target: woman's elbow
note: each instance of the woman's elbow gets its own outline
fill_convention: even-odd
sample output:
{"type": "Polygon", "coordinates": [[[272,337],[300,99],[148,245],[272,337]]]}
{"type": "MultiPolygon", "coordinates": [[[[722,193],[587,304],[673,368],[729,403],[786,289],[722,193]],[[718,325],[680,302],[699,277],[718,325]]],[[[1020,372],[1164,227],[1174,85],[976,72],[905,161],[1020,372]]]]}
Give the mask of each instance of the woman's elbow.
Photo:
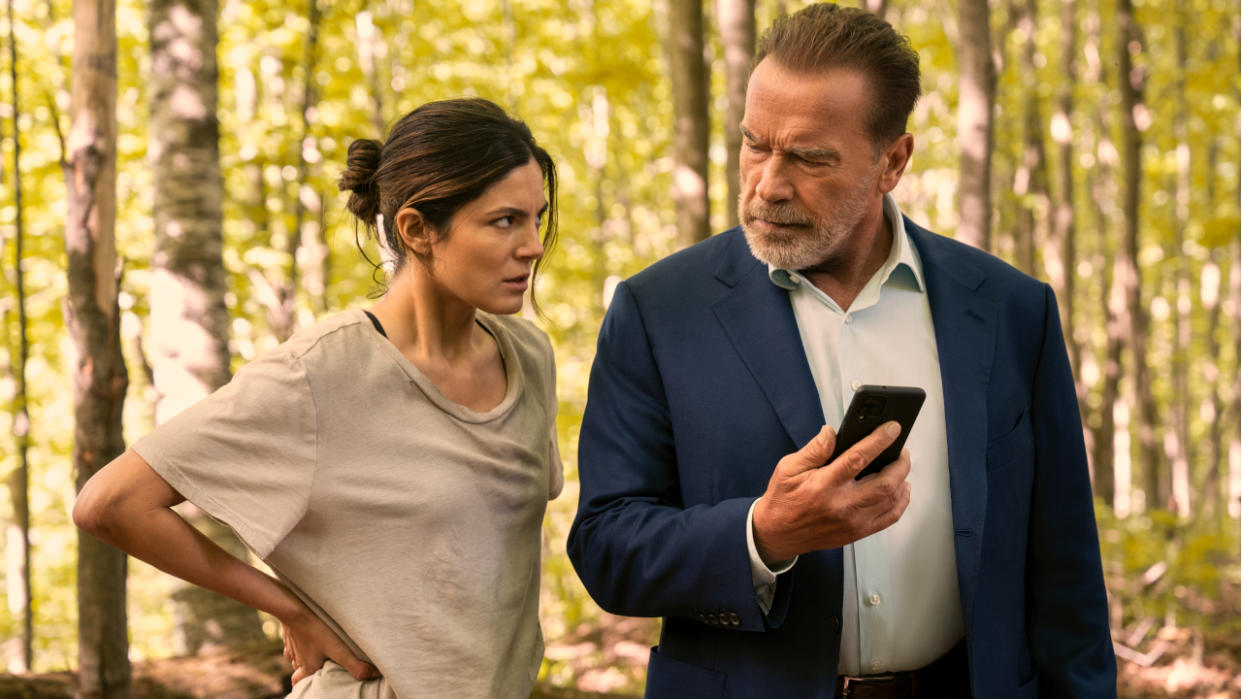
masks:
{"type": "Polygon", "coordinates": [[[121,516],[126,494],[131,490],[123,477],[124,469],[116,465],[119,458],[93,475],[84,485],[75,499],[72,510],[72,518],[75,525],[81,529],[105,541],[112,540],[110,534],[116,527],[121,516]]]}
{"type": "Polygon", "coordinates": [[[97,488],[92,488],[89,481],[75,499],[72,510],[72,518],[75,525],[85,531],[103,539],[103,533],[108,529],[109,513],[111,509],[108,505],[105,498],[100,495],[97,488]]]}

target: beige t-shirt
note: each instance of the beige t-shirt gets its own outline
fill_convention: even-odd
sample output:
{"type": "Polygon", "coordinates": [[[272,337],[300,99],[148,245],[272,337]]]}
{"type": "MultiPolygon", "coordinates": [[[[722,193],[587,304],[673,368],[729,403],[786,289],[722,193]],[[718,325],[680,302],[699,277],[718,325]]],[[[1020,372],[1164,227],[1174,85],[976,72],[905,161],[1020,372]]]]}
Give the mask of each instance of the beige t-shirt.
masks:
{"type": "Polygon", "coordinates": [[[560,492],[562,471],[554,429],[556,403],[553,356],[547,338],[526,320],[479,313],[478,320],[498,342],[507,377],[506,396],[496,408],[481,414],[450,401],[373,326],[361,310],[351,310],[321,322],[244,367],[230,383],[137,442],[133,448],[184,497],[228,526],[363,656],[374,662],[397,697],[529,696],[542,657],[543,643],[537,615],[540,567],[540,528],[547,500],[560,492]]]}

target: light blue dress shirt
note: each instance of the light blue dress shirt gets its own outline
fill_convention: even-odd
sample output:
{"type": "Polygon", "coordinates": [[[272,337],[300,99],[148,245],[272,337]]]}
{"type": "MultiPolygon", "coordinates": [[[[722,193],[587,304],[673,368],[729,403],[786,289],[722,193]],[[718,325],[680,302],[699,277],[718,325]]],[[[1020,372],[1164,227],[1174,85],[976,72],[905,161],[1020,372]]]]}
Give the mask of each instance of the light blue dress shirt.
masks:
{"type": "MultiPolygon", "coordinates": [[[[846,311],[799,273],[770,267],[771,282],[787,290],[827,425],[838,427],[855,389],[866,384],[917,386],[926,391],[926,400],[905,445],[911,456],[911,503],[901,519],[891,527],[844,547],[844,590],[839,675],[858,676],[918,669],[948,652],[965,633],[955,563],[943,392],[933,325],[920,259],[906,232],[900,210],[891,195],[884,196],[884,212],[894,234],[888,258],[846,311]]],[[[777,576],[795,566],[796,559],[771,570],[759,558],[748,516],[747,531],[755,589],[762,602],[770,606],[777,576]]]]}

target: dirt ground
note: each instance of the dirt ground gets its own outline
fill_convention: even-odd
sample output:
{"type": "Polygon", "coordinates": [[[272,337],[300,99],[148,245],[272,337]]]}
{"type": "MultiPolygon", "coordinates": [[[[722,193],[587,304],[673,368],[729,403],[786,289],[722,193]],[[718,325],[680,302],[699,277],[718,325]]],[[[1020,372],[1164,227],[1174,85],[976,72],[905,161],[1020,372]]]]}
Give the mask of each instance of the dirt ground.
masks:
{"type": "MultiPolygon", "coordinates": [[[[287,691],[288,673],[279,643],[271,643],[244,652],[210,653],[188,658],[172,658],[135,662],[133,699],[272,699],[283,697],[287,691]]],[[[1119,659],[1119,696],[1125,699],[1151,699],[1167,697],[1216,699],[1237,698],[1242,692],[1238,648],[1207,652],[1196,648],[1190,633],[1164,638],[1164,651],[1147,666],[1131,660],[1119,659]]],[[[75,679],[70,672],[36,675],[0,675],[0,699],[72,699],[75,679]]],[[[630,697],[635,695],[587,691],[552,686],[540,683],[532,696],[536,699],[593,699],[630,697]]],[[[601,668],[583,668],[584,676],[589,677],[601,668]]],[[[605,653],[615,664],[620,658],[605,653]]],[[[631,664],[638,659],[625,658],[631,664]]]]}

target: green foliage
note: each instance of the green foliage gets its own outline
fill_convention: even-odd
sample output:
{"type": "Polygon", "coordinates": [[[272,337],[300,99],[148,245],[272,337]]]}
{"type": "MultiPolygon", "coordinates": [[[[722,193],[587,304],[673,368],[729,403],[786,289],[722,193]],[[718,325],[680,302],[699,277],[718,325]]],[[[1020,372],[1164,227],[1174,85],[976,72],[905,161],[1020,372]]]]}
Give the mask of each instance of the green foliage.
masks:
{"type": "MultiPolygon", "coordinates": [[[[1190,629],[1214,648],[1233,648],[1242,630],[1238,612],[1239,580],[1239,532],[1236,519],[1206,517],[1184,522],[1164,511],[1118,519],[1111,508],[1097,505],[1097,518],[1101,532],[1101,550],[1114,613],[1114,636],[1124,638],[1136,628],[1147,627],[1152,635],[1163,625],[1190,629]]],[[[1148,634],[1129,641],[1136,644],[1148,634]]]]}
{"type": "MultiPolygon", "coordinates": [[[[674,213],[670,199],[672,110],[659,5],[641,0],[471,0],[457,4],[406,0],[319,1],[318,43],[309,48],[310,1],[222,0],[219,23],[219,114],[225,191],[224,230],[235,368],[276,343],[268,315],[272,287],[284,282],[293,263],[285,243],[295,231],[298,202],[320,201],[328,255],[327,312],[363,304],[378,285],[355,247],[353,222],[335,185],[351,140],[382,137],[388,124],[428,100],[471,94],[491,98],[523,118],[559,164],[561,240],[537,289],[558,359],[559,434],[568,480],[563,496],[549,505],[541,611],[549,645],[596,643],[590,653],[550,656],[542,675],[556,684],[573,684],[584,668],[622,665],[590,630],[607,620],[582,588],[563,551],[576,500],[577,436],[606,286],[674,250],[674,213]]],[[[28,331],[37,670],[68,668],[76,663],[74,531],[67,517],[73,496],[71,350],[62,320],[64,195],[60,137],[66,134],[72,41],[71,0],[15,0],[19,113],[12,113],[7,50],[0,55],[0,156],[0,311],[5,317],[0,367],[12,367],[17,347],[14,287],[13,126],[21,129],[28,331]]],[[[1148,75],[1142,205],[1145,299],[1164,295],[1167,308],[1178,308],[1168,280],[1183,262],[1195,281],[1217,264],[1226,282],[1237,260],[1239,221],[1239,10],[1226,0],[1137,3],[1147,47],[1137,61],[1148,75]],[[1171,186],[1185,142],[1191,186],[1184,215],[1171,186]],[[1177,62],[1175,26],[1188,29],[1187,59],[1177,62]]],[[[1014,172],[1023,155],[1024,98],[1036,96],[1052,173],[1062,163],[1049,137],[1058,94],[1068,81],[1076,107],[1068,117],[1079,260],[1076,320],[1088,357],[1083,373],[1087,422],[1098,424],[1106,298],[1097,280],[1108,273],[1120,237],[1116,38],[1110,30],[1114,3],[1079,3],[1076,18],[1081,46],[1075,75],[1063,66],[1059,0],[1038,0],[1035,74],[1021,72],[1016,58],[1021,42],[1001,7],[993,11],[998,53],[1005,57],[998,79],[995,209],[1002,239],[1019,207],[1031,207],[1045,224],[1050,213],[1014,189],[1014,172]]],[[[1169,522],[1158,512],[1120,519],[1101,509],[1101,532],[1110,583],[1125,625],[1149,616],[1237,632],[1237,621],[1212,619],[1209,611],[1237,596],[1237,520],[1169,522]],[[1159,563],[1168,571],[1148,586],[1141,577],[1159,563]]],[[[150,429],[153,392],[138,354],[148,313],[148,271],[154,242],[147,144],[149,52],[144,2],[121,0],[118,5],[118,159],[117,245],[123,259],[122,306],[131,385],[124,423],[130,442],[150,429]]],[[[916,155],[895,196],[913,219],[949,234],[957,226],[957,56],[950,3],[929,3],[891,2],[888,15],[921,53],[925,94],[911,119],[916,155]]],[[[1201,445],[1217,420],[1227,443],[1238,440],[1236,406],[1217,416],[1197,407],[1236,383],[1238,308],[1224,304],[1222,326],[1212,330],[1197,285],[1190,297],[1194,364],[1212,369],[1191,372],[1192,440],[1201,445]],[[1226,349],[1205,357],[1208,332],[1226,349]]],[[[170,646],[166,576],[137,563],[130,569],[131,627],[135,655],[157,656],[170,646]]],[[[711,206],[716,229],[730,206],[723,179],[723,106],[713,111],[711,206]]],[[[1170,317],[1153,324],[1152,364],[1165,367],[1174,355],[1170,317]]],[[[719,42],[709,21],[713,98],[723,95],[719,42]]],[[[759,27],[801,4],[763,0],[756,10],[759,27]]],[[[299,288],[295,304],[302,323],[321,312],[306,290],[299,288]]],[[[1158,372],[1152,387],[1161,406],[1175,400],[1169,378],[1158,372]]],[[[1192,482],[1201,483],[1211,467],[1201,448],[1190,466],[1192,482]]],[[[0,474],[16,466],[11,439],[0,441],[0,474]]],[[[0,404],[10,405],[15,383],[0,376],[0,404]]],[[[642,676],[624,671],[615,686],[637,688],[642,676]]],[[[12,635],[19,624],[0,611],[0,635],[12,635]]],[[[0,429],[11,432],[11,415],[0,411],[0,429]]],[[[1035,275],[1048,276],[1042,251],[1035,275]]]]}

